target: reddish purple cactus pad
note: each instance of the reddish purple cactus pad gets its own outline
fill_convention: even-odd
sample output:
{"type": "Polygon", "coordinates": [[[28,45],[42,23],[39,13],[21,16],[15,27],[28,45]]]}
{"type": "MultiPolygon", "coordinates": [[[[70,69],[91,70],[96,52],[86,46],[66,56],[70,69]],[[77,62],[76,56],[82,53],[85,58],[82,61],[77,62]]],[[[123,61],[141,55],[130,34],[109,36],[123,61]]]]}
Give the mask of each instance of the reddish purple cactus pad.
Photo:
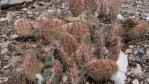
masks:
{"type": "Polygon", "coordinates": [[[109,51],[110,51],[107,57],[108,57],[108,59],[116,62],[118,59],[121,49],[122,46],[121,37],[113,37],[111,41],[111,45],[109,51]]]}
{"type": "Polygon", "coordinates": [[[128,33],[129,40],[130,39],[140,39],[144,37],[147,32],[148,34],[149,27],[149,23],[147,22],[142,22],[140,23],[131,29],[128,33]]]}
{"type": "Polygon", "coordinates": [[[64,50],[68,55],[69,56],[75,55],[76,50],[77,52],[78,42],[77,41],[71,34],[67,33],[63,33],[59,39],[59,43],[62,45],[64,50]]]}
{"type": "Polygon", "coordinates": [[[23,37],[27,37],[31,35],[34,29],[33,28],[32,23],[31,25],[31,20],[27,19],[17,19],[19,20],[15,21],[14,26],[14,31],[19,35],[23,37]]]}
{"type": "Polygon", "coordinates": [[[62,66],[60,62],[61,61],[56,61],[56,62],[50,70],[51,74],[52,73],[50,77],[47,81],[46,84],[58,84],[59,81],[62,74],[62,66]]]}
{"type": "Polygon", "coordinates": [[[41,61],[40,61],[35,57],[37,56],[31,53],[30,53],[26,55],[25,58],[23,62],[23,66],[24,72],[28,80],[30,80],[35,81],[36,77],[35,75],[40,73],[41,72],[43,68],[43,63],[42,65],[41,61]]]}
{"type": "Polygon", "coordinates": [[[90,59],[89,54],[89,46],[87,44],[83,43],[80,45],[79,46],[76,52],[76,55],[75,60],[77,64],[78,62],[78,65],[82,65],[88,63],[90,59]]]}
{"type": "Polygon", "coordinates": [[[86,64],[85,66],[86,70],[86,74],[96,81],[99,81],[108,79],[117,71],[117,67],[116,63],[110,60],[102,59],[101,60],[95,59],[97,60],[93,60],[86,64]]]}
{"type": "Polygon", "coordinates": [[[59,28],[59,26],[64,24],[64,21],[60,19],[54,18],[52,18],[50,19],[44,23],[42,27],[41,26],[41,31],[42,35],[46,40],[50,40],[51,37],[55,35],[54,34],[58,33],[59,31],[58,26],[59,28]]]}

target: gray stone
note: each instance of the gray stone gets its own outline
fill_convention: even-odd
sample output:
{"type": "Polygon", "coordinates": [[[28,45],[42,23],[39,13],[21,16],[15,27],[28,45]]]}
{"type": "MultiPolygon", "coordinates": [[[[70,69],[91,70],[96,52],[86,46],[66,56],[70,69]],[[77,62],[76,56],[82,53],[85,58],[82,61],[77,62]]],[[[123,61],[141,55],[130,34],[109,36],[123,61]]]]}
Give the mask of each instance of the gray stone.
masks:
{"type": "Polygon", "coordinates": [[[139,65],[138,63],[136,68],[132,70],[132,72],[134,75],[138,75],[143,73],[141,69],[142,68],[140,64],[139,65]]]}
{"type": "Polygon", "coordinates": [[[31,2],[33,0],[1,0],[1,6],[6,5],[7,5],[20,4],[24,2],[31,2]]]}
{"type": "Polygon", "coordinates": [[[7,41],[5,42],[1,42],[0,45],[1,49],[5,48],[9,47],[8,46],[11,42],[12,41],[7,41]]]}
{"type": "Polygon", "coordinates": [[[10,39],[15,39],[20,35],[15,34],[12,34],[10,37],[10,39]]]}
{"type": "Polygon", "coordinates": [[[6,48],[5,48],[1,50],[1,55],[2,55],[6,54],[9,50],[6,48]]]}

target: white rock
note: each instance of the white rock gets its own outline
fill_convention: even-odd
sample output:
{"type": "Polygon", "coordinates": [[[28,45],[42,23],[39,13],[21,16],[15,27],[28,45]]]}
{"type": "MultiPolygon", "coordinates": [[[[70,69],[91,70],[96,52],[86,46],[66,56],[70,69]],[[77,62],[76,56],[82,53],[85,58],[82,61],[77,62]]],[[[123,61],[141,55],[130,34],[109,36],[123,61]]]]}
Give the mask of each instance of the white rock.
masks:
{"type": "Polygon", "coordinates": [[[149,78],[145,79],[146,81],[147,82],[149,83],[149,78]]]}
{"type": "Polygon", "coordinates": [[[100,15],[98,14],[100,13],[96,12],[93,14],[97,17],[100,15]]]}
{"type": "Polygon", "coordinates": [[[7,41],[5,42],[1,42],[0,45],[1,49],[5,48],[9,47],[8,46],[11,42],[12,41],[7,41]]]}
{"type": "Polygon", "coordinates": [[[57,13],[59,16],[62,12],[61,9],[57,9],[57,13]]]}
{"type": "Polygon", "coordinates": [[[136,68],[132,70],[132,72],[134,75],[138,75],[143,73],[141,69],[141,65],[139,64],[138,63],[136,68]]]}
{"type": "Polygon", "coordinates": [[[118,14],[117,17],[117,19],[122,20],[124,20],[124,17],[120,14],[118,14]]]}
{"type": "Polygon", "coordinates": [[[36,74],[36,78],[38,79],[38,84],[42,84],[43,78],[41,74],[36,74]]]}
{"type": "Polygon", "coordinates": [[[33,0],[1,0],[1,5],[8,5],[15,4],[19,4],[25,2],[31,2],[33,0]]]}
{"type": "Polygon", "coordinates": [[[127,75],[131,75],[131,73],[129,72],[127,72],[127,75]]]}
{"type": "Polygon", "coordinates": [[[130,16],[129,18],[133,19],[137,17],[134,16],[130,16]]]}
{"type": "Polygon", "coordinates": [[[132,84],[139,84],[139,83],[138,79],[134,79],[132,82],[132,84]]]}
{"type": "Polygon", "coordinates": [[[6,54],[9,50],[6,48],[5,48],[1,50],[1,55],[2,55],[6,54]]]}
{"type": "Polygon", "coordinates": [[[5,18],[1,18],[0,21],[6,21],[10,22],[13,16],[15,16],[15,13],[11,12],[8,12],[5,18]]]}
{"type": "Polygon", "coordinates": [[[118,71],[118,72],[111,76],[113,77],[111,78],[114,82],[115,80],[115,84],[125,84],[125,81],[127,77],[126,76],[126,75],[118,71]]]}
{"type": "Polygon", "coordinates": [[[0,77],[0,84],[2,84],[7,81],[8,81],[8,78],[4,77],[0,77]]]}
{"type": "Polygon", "coordinates": [[[107,48],[105,46],[105,54],[106,56],[109,52],[107,48]]]}
{"type": "Polygon", "coordinates": [[[55,11],[51,9],[47,10],[48,13],[54,13],[55,11]]]}
{"type": "Polygon", "coordinates": [[[7,20],[7,18],[0,18],[1,23],[2,22],[7,20]]]}
{"type": "Polygon", "coordinates": [[[147,15],[146,20],[149,21],[149,16],[148,17],[147,15]]]}
{"type": "Polygon", "coordinates": [[[125,52],[127,54],[132,54],[133,53],[133,49],[126,49],[125,52]]]}
{"type": "Polygon", "coordinates": [[[26,8],[22,8],[23,11],[27,11],[29,9],[26,8]]]}
{"type": "Polygon", "coordinates": [[[119,55],[119,57],[117,61],[116,62],[117,66],[118,64],[118,71],[112,75],[111,80],[112,80],[116,83],[114,84],[125,84],[125,82],[126,78],[127,78],[125,74],[126,74],[128,65],[128,59],[126,54],[125,56],[125,53],[121,51],[119,55]]]}
{"type": "Polygon", "coordinates": [[[134,46],[133,45],[129,45],[129,48],[134,48],[134,46]]]}
{"type": "Polygon", "coordinates": [[[62,77],[62,82],[65,84],[67,81],[68,80],[68,76],[66,75],[62,77]]]}
{"type": "Polygon", "coordinates": [[[10,36],[10,39],[15,39],[20,36],[16,34],[14,34],[10,36]]]}
{"type": "Polygon", "coordinates": [[[149,56],[149,49],[146,50],[146,55],[149,56]]]}

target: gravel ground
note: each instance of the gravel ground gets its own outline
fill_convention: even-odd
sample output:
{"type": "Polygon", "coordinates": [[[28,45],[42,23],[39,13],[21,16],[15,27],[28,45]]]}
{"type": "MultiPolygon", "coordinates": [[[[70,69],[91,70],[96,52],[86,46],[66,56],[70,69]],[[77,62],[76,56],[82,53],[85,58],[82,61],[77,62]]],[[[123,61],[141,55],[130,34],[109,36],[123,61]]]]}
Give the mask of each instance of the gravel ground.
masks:
{"type": "MultiPolygon", "coordinates": [[[[62,10],[66,10],[68,9],[63,7],[65,7],[65,4],[62,4],[61,0],[55,0],[54,4],[49,3],[51,2],[46,2],[46,1],[27,4],[24,3],[24,4],[14,7],[10,7],[9,9],[5,9],[1,11],[0,12],[0,57],[0,84],[1,84],[2,81],[7,81],[7,78],[10,77],[8,74],[12,69],[20,66],[18,63],[22,61],[22,57],[18,54],[12,50],[9,49],[9,45],[13,43],[18,44],[18,45],[22,42],[19,42],[15,39],[19,36],[13,31],[13,27],[14,21],[20,18],[29,18],[33,20],[40,14],[51,15],[49,16],[54,17],[56,16],[62,12],[62,10]]],[[[129,62],[129,66],[128,68],[126,84],[149,84],[149,63],[148,65],[149,59],[149,41],[148,39],[144,39],[144,40],[137,42],[129,42],[126,44],[125,53],[128,54],[129,62]]],[[[126,19],[127,18],[131,18],[135,20],[148,20],[149,22],[149,9],[148,11],[149,5],[149,1],[147,0],[123,0],[123,2],[120,14],[126,19]]],[[[22,68],[17,68],[18,70],[22,68]]]]}

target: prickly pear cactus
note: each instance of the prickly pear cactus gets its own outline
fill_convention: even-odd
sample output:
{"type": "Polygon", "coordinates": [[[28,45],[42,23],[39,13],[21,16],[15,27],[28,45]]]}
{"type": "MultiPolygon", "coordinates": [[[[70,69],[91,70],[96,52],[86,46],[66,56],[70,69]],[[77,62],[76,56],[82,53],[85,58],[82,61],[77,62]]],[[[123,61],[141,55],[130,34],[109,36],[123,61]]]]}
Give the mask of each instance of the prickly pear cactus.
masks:
{"type": "MultiPolygon", "coordinates": [[[[108,15],[111,20],[115,20],[117,16],[121,4],[121,0],[66,0],[69,4],[70,10],[74,15],[79,17],[72,17],[70,22],[65,19],[65,23],[62,19],[55,18],[51,18],[44,22],[47,18],[43,16],[36,19],[34,27],[41,26],[41,33],[44,39],[33,41],[36,43],[40,43],[29,48],[36,48],[38,56],[42,54],[46,55],[45,59],[47,57],[52,59],[53,61],[58,60],[50,66],[44,67],[46,71],[48,67],[49,76],[44,79],[49,78],[45,82],[48,84],[61,84],[84,84],[87,79],[87,81],[96,82],[100,83],[100,81],[108,80],[114,74],[121,68],[117,62],[120,56],[121,51],[122,53],[123,40],[127,40],[125,38],[132,40],[140,39],[149,31],[149,26],[148,22],[144,22],[136,23],[132,20],[127,20],[123,22],[119,22],[119,24],[115,24],[107,23],[99,20],[102,18],[92,15],[96,12],[98,12],[100,17],[101,16],[105,18],[108,15]],[[91,17],[88,19],[80,19],[82,13],[86,17],[91,17]],[[56,39],[53,41],[49,41],[54,38],[56,35],[56,39]],[[48,49],[42,49],[44,45],[48,49]],[[51,56],[51,50],[54,51],[51,56]],[[87,10],[87,16],[85,14],[87,10]],[[84,79],[85,81],[80,81],[84,79]]],[[[45,60],[41,62],[34,54],[30,53],[25,56],[23,64],[24,73],[28,80],[35,81],[36,77],[34,76],[39,73],[47,73],[41,72],[44,66],[42,62],[49,63],[49,59],[45,60]]],[[[30,20],[25,19],[21,19],[15,22],[15,31],[21,36],[28,37],[32,32],[33,28],[30,20]]]]}
{"type": "Polygon", "coordinates": [[[34,29],[33,28],[32,23],[31,25],[31,20],[29,19],[17,19],[19,20],[15,21],[14,26],[14,31],[19,35],[23,37],[27,37],[31,35],[34,29]]]}

